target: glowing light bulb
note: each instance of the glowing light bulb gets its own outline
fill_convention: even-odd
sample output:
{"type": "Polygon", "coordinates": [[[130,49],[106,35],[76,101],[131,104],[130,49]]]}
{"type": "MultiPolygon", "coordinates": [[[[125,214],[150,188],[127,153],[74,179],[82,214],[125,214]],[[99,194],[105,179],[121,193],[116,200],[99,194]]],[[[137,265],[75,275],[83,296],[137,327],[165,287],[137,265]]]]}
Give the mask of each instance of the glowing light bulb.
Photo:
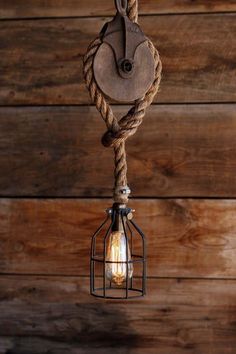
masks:
{"type": "Polygon", "coordinates": [[[105,270],[106,278],[110,281],[120,286],[124,282],[126,281],[126,278],[130,279],[133,274],[133,264],[129,263],[127,267],[127,252],[128,254],[128,261],[131,261],[131,257],[129,245],[128,246],[128,253],[127,250],[127,246],[126,239],[125,235],[123,231],[113,231],[109,237],[107,251],[106,256],[106,260],[112,263],[106,263],[106,268],[105,270]],[[128,267],[128,278],[127,275],[127,269],[128,267]]]}

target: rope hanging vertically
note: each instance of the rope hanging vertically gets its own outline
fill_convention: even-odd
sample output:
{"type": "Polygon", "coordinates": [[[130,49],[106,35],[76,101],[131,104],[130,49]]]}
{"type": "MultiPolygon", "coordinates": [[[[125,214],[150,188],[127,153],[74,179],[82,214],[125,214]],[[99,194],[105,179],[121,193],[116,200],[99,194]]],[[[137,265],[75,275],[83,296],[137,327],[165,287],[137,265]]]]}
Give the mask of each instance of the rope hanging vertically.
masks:
{"type": "MultiPolygon", "coordinates": [[[[155,62],[155,73],[154,80],[151,86],[144,96],[144,97],[135,101],[133,106],[128,112],[128,113],[119,120],[117,118],[114,114],[110,105],[96,83],[93,70],[94,59],[97,52],[102,43],[101,37],[97,37],[90,45],[84,57],[84,78],[92,100],[107,126],[107,131],[102,138],[102,142],[105,147],[113,147],[115,158],[115,168],[114,175],[115,179],[114,194],[114,202],[125,204],[128,202],[129,190],[127,183],[127,166],[125,146],[125,142],[127,138],[135,134],[138,128],[141,124],[145,115],[147,109],[151,104],[158,90],[161,79],[162,66],[159,54],[152,42],[148,39],[148,45],[155,62]]],[[[132,22],[138,22],[138,5],[137,0],[128,0],[127,15],[132,22]]]]}

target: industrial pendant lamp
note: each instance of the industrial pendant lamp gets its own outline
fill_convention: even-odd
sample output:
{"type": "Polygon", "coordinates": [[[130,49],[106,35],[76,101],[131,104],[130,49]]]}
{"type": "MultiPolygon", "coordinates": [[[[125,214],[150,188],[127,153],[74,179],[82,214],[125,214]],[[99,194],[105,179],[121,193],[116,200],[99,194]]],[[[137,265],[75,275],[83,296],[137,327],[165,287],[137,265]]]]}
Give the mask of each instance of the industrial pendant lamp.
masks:
{"type": "Polygon", "coordinates": [[[145,36],[137,23],[138,17],[138,11],[137,0],[115,0],[117,12],[112,21],[105,24],[99,36],[90,45],[84,59],[84,77],[91,97],[107,126],[107,131],[102,138],[102,142],[105,147],[113,147],[115,159],[115,182],[113,198],[114,202],[112,207],[107,209],[105,220],[92,237],[90,266],[91,264],[90,285],[91,294],[97,297],[116,299],[125,299],[144,296],[146,292],[146,254],[145,237],[143,233],[133,220],[133,210],[127,206],[130,192],[127,182],[127,168],[125,142],[127,138],[135,134],[145,115],[147,109],[151,104],[158,90],[161,78],[162,66],[158,52],[151,41],[145,36]],[[108,100],[125,103],[133,103],[132,107],[125,116],[118,120],[114,114],[108,100]]]}

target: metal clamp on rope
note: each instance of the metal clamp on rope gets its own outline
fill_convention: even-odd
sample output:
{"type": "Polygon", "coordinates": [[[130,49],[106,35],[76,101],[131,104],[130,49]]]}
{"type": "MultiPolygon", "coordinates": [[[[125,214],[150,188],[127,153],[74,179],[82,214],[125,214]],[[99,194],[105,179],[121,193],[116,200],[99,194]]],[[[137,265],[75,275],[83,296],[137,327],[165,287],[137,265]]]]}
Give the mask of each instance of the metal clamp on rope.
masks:
{"type": "Polygon", "coordinates": [[[116,188],[114,188],[114,194],[117,195],[125,195],[129,196],[131,193],[131,191],[129,187],[127,186],[120,186],[116,188]]]}

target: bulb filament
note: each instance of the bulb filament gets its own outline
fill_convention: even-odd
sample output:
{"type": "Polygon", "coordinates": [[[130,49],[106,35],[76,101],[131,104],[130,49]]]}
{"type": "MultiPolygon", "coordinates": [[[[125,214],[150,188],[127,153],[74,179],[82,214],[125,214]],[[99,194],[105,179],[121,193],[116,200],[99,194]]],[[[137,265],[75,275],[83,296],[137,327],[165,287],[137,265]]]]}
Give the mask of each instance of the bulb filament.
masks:
{"type": "Polygon", "coordinates": [[[106,261],[110,263],[106,263],[105,272],[106,277],[109,281],[114,283],[120,287],[126,280],[131,278],[133,274],[133,264],[129,262],[127,268],[127,261],[130,262],[131,260],[131,255],[129,246],[126,240],[126,237],[123,231],[113,231],[109,237],[107,250],[106,257],[106,261]],[[126,249],[128,245],[128,250],[126,249]],[[128,255],[128,260],[127,258],[128,255]],[[128,270],[128,275],[127,273],[128,270]]]}

